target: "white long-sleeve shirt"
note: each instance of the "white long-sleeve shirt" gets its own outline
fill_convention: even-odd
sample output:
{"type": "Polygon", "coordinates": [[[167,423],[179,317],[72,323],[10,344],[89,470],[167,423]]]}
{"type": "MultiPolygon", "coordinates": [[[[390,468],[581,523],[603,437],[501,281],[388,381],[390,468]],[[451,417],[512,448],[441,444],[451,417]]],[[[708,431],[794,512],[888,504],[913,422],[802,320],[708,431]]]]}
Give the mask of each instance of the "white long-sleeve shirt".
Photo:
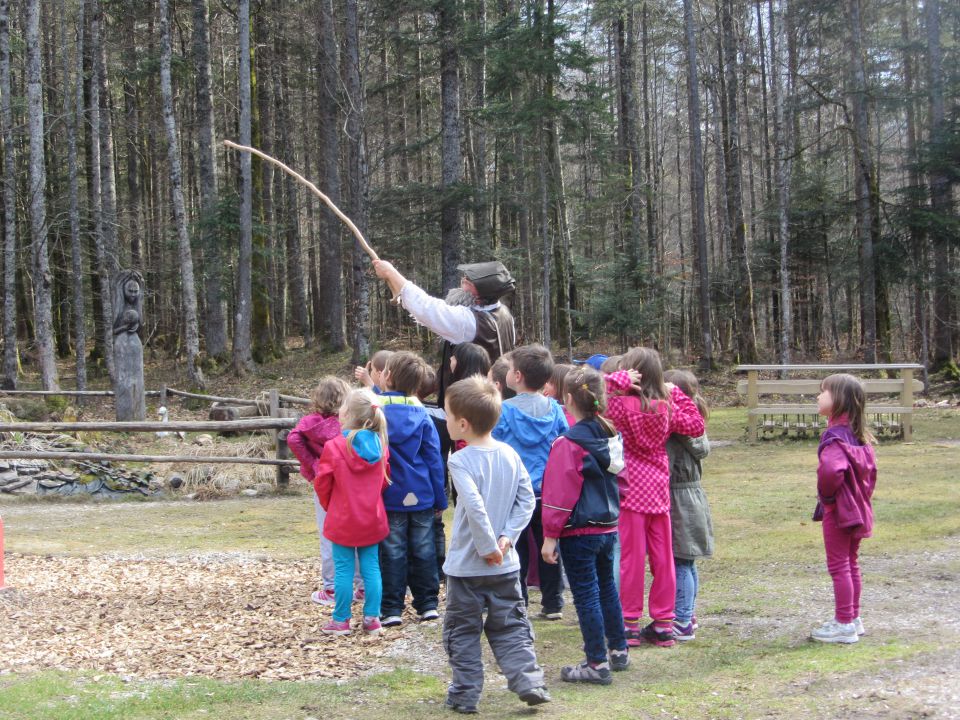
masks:
{"type": "Polygon", "coordinates": [[[452,344],[457,344],[474,341],[477,333],[477,324],[474,310],[492,311],[500,306],[500,302],[483,306],[477,305],[472,307],[448,305],[444,300],[432,297],[411,281],[407,281],[399,293],[400,303],[413,317],[417,322],[433,331],[452,344]]]}

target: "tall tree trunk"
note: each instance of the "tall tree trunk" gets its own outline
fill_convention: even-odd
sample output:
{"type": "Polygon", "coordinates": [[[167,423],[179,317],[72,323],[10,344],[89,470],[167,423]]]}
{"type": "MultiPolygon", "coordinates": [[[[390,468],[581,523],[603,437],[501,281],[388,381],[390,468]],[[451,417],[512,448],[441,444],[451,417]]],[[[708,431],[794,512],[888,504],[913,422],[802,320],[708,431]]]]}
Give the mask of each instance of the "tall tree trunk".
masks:
{"type": "Polygon", "coordinates": [[[851,82],[850,91],[852,106],[857,233],[860,247],[861,300],[863,358],[866,363],[876,363],[877,353],[876,288],[873,230],[874,213],[872,204],[875,173],[870,145],[868,93],[865,63],[861,0],[848,0],[847,8],[851,61],[851,82]]]}
{"type": "MultiPolygon", "coordinates": [[[[359,13],[358,0],[346,0],[346,11],[344,27],[344,48],[342,68],[347,111],[345,129],[348,145],[346,154],[350,215],[362,234],[366,237],[369,221],[369,212],[367,200],[368,184],[368,171],[365,153],[364,132],[365,105],[360,63],[359,13]]],[[[368,270],[369,258],[354,238],[352,257],[352,273],[354,310],[353,361],[356,365],[370,356],[369,325],[370,319],[368,270]]]]}
{"type": "Polygon", "coordinates": [[[16,273],[17,268],[16,173],[14,153],[13,122],[11,94],[10,39],[10,9],[9,0],[0,0],[0,129],[4,148],[3,165],[4,232],[3,325],[4,354],[1,385],[3,389],[16,389],[18,372],[16,273]]]}
{"type": "Polygon", "coordinates": [[[205,385],[202,372],[197,363],[199,348],[196,289],[191,248],[182,185],[181,159],[173,103],[173,93],[171,75],[172,52],[170,33],[169,0],[159,0],[160,25],[161,63],[160,72],[164,122],[166,128],[170,169],[170,187],[178,241],[180,280],[182,296],[188,377],[192,388],[203,389],[205,385]]]}
{"type": "Polygon", "coordinates": [[[100,129],[99,136],[100,150],[103,235],[102,235],[110,282],[107,293],[120,269],[122,261],[117,235],[118,222],[112,114],[112,108],[105,42],[107,35],[105,18],[102,6],[97,0],[97,15],[98,41],[94,50],[94,67],[100,105],[99,111],[100,129]]]}
{"type": "MultiPolygon", "coordinates": [[[[340,66],[337,46],[335,19],[332,0],[319,0],[318,25],[319,66],[318,79],[318,93],[319,167],[325,193],[335,204],[341,201],[341,182],[339,165],[340,149],[340,119],[338,111],[340,104],[340,66]]],[[[322,222],[321,235],[322,271],[321,283],[327,340],[332,350],[341,352],[346,346],[344,319],[345,314],[342,279],[343,263],[341,237],[341,221],[324,205],[320,206],[322,222]]]]}
{"type": "MultiPolygon", "coordinates": [[[[233,364],[235,372],[242,375],[253,368],[251,340],[252,294],[252,186],[251,156],[247,153],[240,153],[241,186],[240,191],[240,240],[236,308],[233,344],[233,364]]],[[[251,145],[251,80],[250,57],[250,0],[239,0],[238,11],[239,58],[239,127],[240,145],[251,145]]]]}
{"type": "Polygon", "coordinates": [[[209,22],[207,0],[193,0],[193,25],[192,48],[194,61],[200,191],[200,225],[204,255],[204,336],[208,355],[221,361],[227,358],[227,338],[226,319],[224,313],[222,257],[216,220],[218,195],[218,173],[214,143],[215,130],[213,112],[209,22]]]}
{"type": "MultiPolygon", "coordinates": [[[[931,210],[937,217],[931,228],[931,237],[934,254],[934,272],[933,293],[934,327],[933,366],[938,369],[952,358],[952,309],[951,296],[953,282],[951,277],[950,236],[947,220],[952,214],[953,206],[950,184],[944,168],[945,160],[939,159],[932,164],[929,175],[931,210]]],[[[929,139],[935,156],[941,156],[946,133],[941,38],[940,5],[939,0],[926,0],[924,4],[927,36],[929,118],[929,139]]]]}
{"type": "Polygon", "coordinates": [[[126,43],[123,50],[123,85],[126,147],[126,177],[128,197],[126,203],[126,209],[131,250],[131,266],[139,268],[143,268],[141,198],[138,164],[139,149],[140,103],[138,96],[137,73],[136,8],[131,8],[123,16],[123,30],[126,37],[126,43]]]}
{"type": "Polygon", "coordinates": [[[480,39],[472,64],[474,88],[472,130],[474,159],[476,170],[475,220],[476,228],[476,245],[478,258],[488,259],[492,250],[490,219],[490,202],[487,184],[487,121],[484,115],[486,107],[487,59],[487,17],[486,2],[482,0],[475,3],[474,17],[475,31],[480,39]]]}
{"type": "Polygon", "coordinates": [[[734,295],[737,316],[738,348],[743,362],[754,362],[757,357],[756,340],[753,317],[753,298],[751,273],[745,235],[745,224],[742,206],[742,172],[741,168],[737,45],[735,36],[732,4],[734,0],[723,0],[722,21],[727,119],[728,119],[726,180],[728,215],[731,233],[731,251],[736,269],[734,295]]]}
{"type": "Polygon", "coordinates": [[[46,172],[44,146],[44,114],[42,88],[41,52],[39,35],[40,15],[40,0],[30,0],[27,9],[26,42],[27,64],[26,70],[30,145],[30,161],[29,184],[34,302],[34,319],[37,352],[43,390],[58,390],[58,381],[53,334],[51,295],[52,276],[50,271],[48,252],[48,231],[46,213],[46,172]]]}
{"type": "Polygon", "coordinates": [[[437,4],[438,30],[440,41],[441,111],[441,272],[442,286],[445,290],[457,286],[458,276],[457,266],[461,263],[462,254],[460,186],[463,160],[462,156],[460,132],[460,84],[458,72],[459,52],[460,8],[456,0],[439,0],[437,4]]]}
{"type": "Polygon", "coordinates": [[[651,102],[649,70],[650,61],[649,57],[650,51],[648,40],[648,3],[644,0],[641,11],[642,90],[643,141],[644,181],[644,203],[645,207],[648,263],[649,272],[662,277],[663,271],[659,261],[656,206],[653,159],[653,150],[654,140],[650,109],[651,102]]]}
{"type": "Polygon", "coordinates": [[[701,132],[701,116],[697,56],[697,28],[693,17],[692,0],[683,0],[684,14],[686,61],[688,100],[688,120],[690,139],[691,224],[693,231],[693,244],[696,256],[698,281],[701,338],[700,345],[700,366],[709,371],[713,366],[713,358],[709,277],[709,261],[706,237],[705,208],[705,176],[701,132]]]}
{"type": "Polygon", "coordinates": [[[776,178],[779,246],[780,252],[779,276],[780,282],[780,331],[779,344],[781,364],[790,364],[793,339],[793,318],[789,258],[790,225],[789,227],[791,161],[789,155],[790,140],[788,136],[791,124],[784,111],[785,100],[782,88],[782,63],[777,44],[777,37],[783,38],[791,30],[787,20],[788,0],[781,0],[779,24],[774,9],[774,0],[769,1],[769,26],[771,69],[771,96],[774,106],[774,143],[775,147],[774,172],[776,178]]]}

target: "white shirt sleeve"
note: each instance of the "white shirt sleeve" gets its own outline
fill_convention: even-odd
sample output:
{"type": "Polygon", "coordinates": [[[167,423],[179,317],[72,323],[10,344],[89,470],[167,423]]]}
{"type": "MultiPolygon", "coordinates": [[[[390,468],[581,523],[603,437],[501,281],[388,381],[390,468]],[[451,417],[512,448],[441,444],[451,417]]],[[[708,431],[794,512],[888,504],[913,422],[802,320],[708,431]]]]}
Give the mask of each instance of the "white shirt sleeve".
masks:
{"type": "Polygon", "coordinates": [[[474,341],[477,332],[476,319],[472,310],[466,307],[449,305],[441,299],[433,298],[409,280],[400,291],[399,298],[402,305],[413,317],[418,322],[436,333],[444,339],[454,344],[474,341]]]}

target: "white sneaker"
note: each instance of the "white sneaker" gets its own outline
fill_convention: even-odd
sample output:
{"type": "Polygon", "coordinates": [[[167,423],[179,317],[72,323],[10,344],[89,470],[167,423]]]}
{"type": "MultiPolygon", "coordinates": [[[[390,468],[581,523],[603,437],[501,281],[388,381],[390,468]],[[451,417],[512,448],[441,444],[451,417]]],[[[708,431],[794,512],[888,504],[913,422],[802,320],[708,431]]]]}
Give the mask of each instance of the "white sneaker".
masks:
{"type": "Polygon", "coordinates": [[[853,620],[853,624],[855,627],[856,632],[858,636],[863,636],[867,634],[867,632],[862,621],[859,616],[853,620]]]}
{"type": "Polygon", "coordinates": [[[425,622],[434,621],[439,619],[439,612],[435,609],[427,610],[420,615],[420,621],[425,622]]]}
{"type": "Polygon", "coordinates": [[[384,627],[396,627],[402,625],[402,616],[387,616],[381,620],[381,625],[384,627]]]}
{"type": "Polygon", "coordinates": [[[859,639],[854,623],[839,623],[834,619],[825,623],[811,633],[811,639],[821,642],[830,643],[841,643],[845,644],[856,643],[859,639]]]}

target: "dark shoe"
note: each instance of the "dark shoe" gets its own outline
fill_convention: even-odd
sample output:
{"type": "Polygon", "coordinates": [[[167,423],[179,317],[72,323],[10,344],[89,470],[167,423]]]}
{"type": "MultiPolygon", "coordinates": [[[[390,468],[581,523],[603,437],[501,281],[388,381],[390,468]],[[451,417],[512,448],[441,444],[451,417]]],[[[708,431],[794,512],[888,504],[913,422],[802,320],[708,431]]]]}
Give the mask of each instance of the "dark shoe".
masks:
{"type": "Polygon", "coordinates": [[[641,631],[638,625],[634,624],[625,624],[624,629],[625,634],[628,646],[631,647],[637,647],[643,644],[643,639],[641,631]]]}
{"type": "Polygon", "coordinates": [[[534,706],[550,702],[552,698],[547,691],[545,687],[537,687],[523,692],[519,694],[519,698],[529,706],[534,706]]]}
{"type": "Polygon", "coordinates": [[[574,683],[586,683],[602,685],[610,685],[613,681],[611,671],[607,663],[603,663],[595,667],[586,662],[576,665],[563,667],[561,670],[561,680],[574,683]]]}
{"type": "Polygon", "coordinates": [[[553,611],[541,610],[537,616],[538,618],[551,621],[555,621],[562,620],[563,616],[562,611],[553,611]]]}
{"type": "Polygon", "coordinates": [[[476,705],[466,705],[460,704],[448,697],[445,703],[446,707],[459,714],[477,714],[478,710],[476,705]]]}
{"type": "Polygon", "coordinates": [[[639,632],[644,642],[656,645],[660,647],[672,647],[676,642],[674,638],[672,621],[669,625],[660,628],[655,622],[651,622],[639,632]]]}
{"type": "Polygon", "coordinates": [[[686,624],[681,624],[674,620],[673,627],[673,631],[674,639],[681,642],[691,641],[695,639],[695,627],[692,621],[686,624]]]}
{"type": "Polygon", "coordinates": [[[628,650],[617,651],[612,649],[609,654],[609,661],[611,670],[616,672],[626,670],[630,664],[630,659],[628,650]]]}

